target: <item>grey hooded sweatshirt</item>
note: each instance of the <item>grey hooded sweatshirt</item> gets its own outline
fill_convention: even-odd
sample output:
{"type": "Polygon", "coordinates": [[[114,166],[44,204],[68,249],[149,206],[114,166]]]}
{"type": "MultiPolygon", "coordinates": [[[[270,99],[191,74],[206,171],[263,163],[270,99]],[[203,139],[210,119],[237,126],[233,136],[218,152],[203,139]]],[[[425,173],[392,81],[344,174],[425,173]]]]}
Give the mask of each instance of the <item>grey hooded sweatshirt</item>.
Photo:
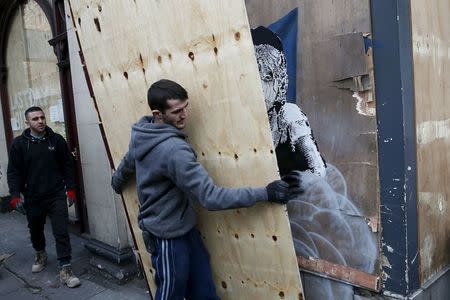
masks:
{"type": "Polygon", "coordinates": [[[204,168],[197,160],[195,152],[187,141],[184,133],[172,125],[153,123],[152,117],[144,117],[132,127],[131,139],[128,152],[124,157],[113,176],[113,187],[120,189],[129,177],[135,172],[136,177],[138,197],[141,205],[138,220],[141,229],[146,230],[158,237],[166,239],[180,237],[192,229],[196,224],[196,215],[192,205],[192,201],[197,201],[208,210],[219,210],[251,206],[258,201],[267,201],[268,197],[265,187],[257,188],[228,188],[216,186],[204,168]]]}

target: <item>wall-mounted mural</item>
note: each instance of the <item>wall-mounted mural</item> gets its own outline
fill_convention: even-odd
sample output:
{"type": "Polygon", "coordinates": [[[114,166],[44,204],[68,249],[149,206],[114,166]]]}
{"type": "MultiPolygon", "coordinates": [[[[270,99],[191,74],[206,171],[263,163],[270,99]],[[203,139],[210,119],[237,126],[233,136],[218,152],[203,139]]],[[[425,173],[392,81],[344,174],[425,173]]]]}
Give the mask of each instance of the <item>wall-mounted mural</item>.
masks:
{"type": "MultiPolygon", "coordinates": [[[[268,114],[281,177],[295,170],[300,184],[299,190],[292,195],[292,199],[287,206],[296,252],[299,256],[320,258],[336,264],[353,268],[369,273],[374,271],[377,254],[377,241],[364,217],[348,196],[346,180],[335,166],[325,162],[321,155],[306,116],[296,104],[287,102],[288,79],[286,59],[283,50],[283,46],[279,38],[267,28],[261,26],[251,31],[268,114]]],[[[308,274],[303,274],[305,296],[309,299],[353,299],[353,286],[308,274]]]]}

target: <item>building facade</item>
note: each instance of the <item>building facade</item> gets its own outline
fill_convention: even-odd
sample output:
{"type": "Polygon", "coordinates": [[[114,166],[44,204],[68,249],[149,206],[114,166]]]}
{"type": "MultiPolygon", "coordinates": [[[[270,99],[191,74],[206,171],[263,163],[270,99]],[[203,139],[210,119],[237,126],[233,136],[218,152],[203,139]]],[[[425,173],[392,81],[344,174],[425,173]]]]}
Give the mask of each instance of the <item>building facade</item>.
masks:
{"type": "Polygon", "coordinates": [[[6,171],[8,160],[8,150],[13,138],[21,134],[25,127],[24,111],[29,107],[34,105],[42,107],[46,114],[48,126],[66,138],[76,162],[76,173],[78,202],[76,207],[71,207],[69,213],[70,219],[80,233],[86,234],[89,238],[88,248],[105,255],[116,261],[131,257],[128,227],[120,197],[114,193],[110,185],[112,170],[99,127],[99,123],[96,111],[90,97],[81,62],[76,39],[70,17],[70,10],[66,12],[64,1],[40,0],[42,1],[0,1],[0,81],[1,101],[0,162],[2,175],[0,179],[0,196],[5,198],[9,194],[6,177],[6,171]]]}
{"type": "MultiPolygon", "coordinates": [[[[270,24],[294,9],[298,9],[297,71],[296,85],[298,92],[297,102],[307,114],[321,150],[328,162],[338,167],[346,181],[348,197],[358,209],[358,214],[344,217],[359,218],[368,224],[365,231],[378,242],[377,257],[369,273],[359,273],[350,267],[325,259],[319,265],[311,266],[308,260],[299,259],[301,269],[319,276],[318,289],[330,278],[341,284],[333,290],[350,288],[353,295],[357,287],[397,298],[407,297],[422,299],[446,290],[445,282],[449,277],[449,219],[448,196],[449,161],[448,154],[449,90],[447,80],[449,73],[449,6],[447,0],[438,0],[423,8],[415,1],[307,0],[265,1],[245,0],[251,27],[270,24]],[[333,273],[337,268],[339,275],[333,273]]],[[[112,163],[104,142],[104,137],[96,108],[93,101],[67,0],[0,0],[0,96],[1,100],[0,129],[0,197],[8,197],[6,173],[9,145],[25,128],[23,112],[28,106],[39,105],[45,110],[49,126],[66,138],[77,164],[76,172],[79,203],[69,214],[78,231],[89,237],[88,249],[119,263],[130,258],[132,241],[121,199],[110,187],[112,163]]],[[[324,236],[330,232],[329,222],[321,222],[320,233],[324,236]]],[[[314,294],[307,295],[315,284],[306,282],[305,289],[307,298],[314,299],[314,294]]],[[[336,249],[345,250],[345,241],[336,249]]]]}

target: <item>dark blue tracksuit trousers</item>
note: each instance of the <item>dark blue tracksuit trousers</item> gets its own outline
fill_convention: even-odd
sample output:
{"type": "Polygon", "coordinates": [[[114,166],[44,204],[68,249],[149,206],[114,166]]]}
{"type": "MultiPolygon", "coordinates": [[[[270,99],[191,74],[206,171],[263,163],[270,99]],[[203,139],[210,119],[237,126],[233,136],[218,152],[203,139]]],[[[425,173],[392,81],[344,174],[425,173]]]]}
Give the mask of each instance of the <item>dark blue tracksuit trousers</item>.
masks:
{"type": "Polygon", "coordinates": [[[173,300],[193,299],[198,300],[217,300],[218,298],[212,276],[209,260],[209,255],[202,241],[199,232],[195,229],[193,229],[186,234],[178,238],[170,239],[161,239],[154,236],[154,242],[155,249],[152,254],[152,263],[156,271],[155,279],[157,287],[156,296],[156,300],[164,300],[168,299],[173,300]]]}

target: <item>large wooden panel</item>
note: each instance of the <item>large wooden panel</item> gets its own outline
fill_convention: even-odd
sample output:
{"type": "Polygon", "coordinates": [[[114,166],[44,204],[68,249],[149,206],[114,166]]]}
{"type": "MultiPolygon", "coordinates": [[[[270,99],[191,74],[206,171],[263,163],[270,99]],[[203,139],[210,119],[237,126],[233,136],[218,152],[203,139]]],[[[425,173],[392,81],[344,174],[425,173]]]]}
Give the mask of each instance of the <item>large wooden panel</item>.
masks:
{"type": "MultiPolygon", "coordinates": [[[[190,97],[190,122],[187,129],[189,140],[197,152],[200,161],[208,170],[217,183],[226,186],[260,186],[278,177],[275,157],[257,70],[244,3],[240,0],[228,1],[159,1],[151,0],[119,1],[86,0],[82,1],[71,1],[73,15],[92,86],[113,159],[116,165],[127,150],[131,126],[141,115],[151,113],[146,102],[146,92],[151,83],[161,78],[169,78],[179,82],[188,89],[190,97]]],[[[265,204],[253,208],[210,213],[199,208],[200,230],[211,255],[214,276],[220,296],[224,299],[297,299],[303,295],[287,215],[283,205],[265,204]]],[[[131,189],[125,193],[126,204],[136,240],[149,279],[149,263],[136,222],[137,204],[135,192],[131,189]]]]}
{"type": "Polygon", "coordinates": [[[420,275],[422,284],[450,263],[450,211],[448,202],[450,198],[450,82],[450,2],[446,0],[436,0],[431,2],[417,1],[411,1],[412,34],[416,115],[417,157],[417,177],[420,259],[420,275]]]}

